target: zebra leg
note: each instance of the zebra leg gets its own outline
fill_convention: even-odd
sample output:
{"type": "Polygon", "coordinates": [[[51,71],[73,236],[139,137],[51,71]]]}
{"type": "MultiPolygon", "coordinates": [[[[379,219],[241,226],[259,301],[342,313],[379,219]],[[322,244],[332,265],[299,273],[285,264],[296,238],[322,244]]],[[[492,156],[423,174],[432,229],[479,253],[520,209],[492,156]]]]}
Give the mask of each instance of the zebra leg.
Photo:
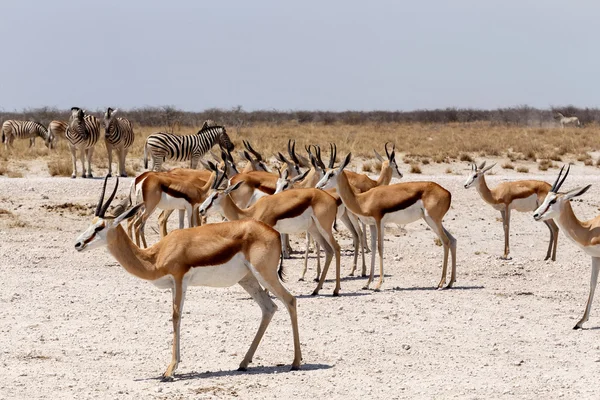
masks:
{"type": "Polygon", "coordinates": [[[192,169],[196,169],[197,167],[198,162],[200,158],[201,157],[197,157],[193,156],[190,161],[190,168],[192,169]]]}
{"type": "Polygon", "coordinates": [[[82,166],[82,173],[81,177],[84,178],[86,177],[85,158],[86,153],[86,149],[82,148],[81,147],[80,154],[80,159],[82,166]]]}
{"type": "Polygon", "coordinates": [[[126,161],[126,157],[128,150],[123,146],[120,151],[119,169],[119,173],[121,177],[127,177],[126,166],[125,167],[126,161]]]}
{"type": "Polygon", "coordinates": [[[77,149],[73,146],[69,146],[71,151],[72,159],[72,173],[71,177],[72,179],[76,178],[77,172],[77,149]]]}
{"type": "Polygon", "coordinates": [[[106,141],[105,140],[105,145],[107,153],[108,159],[108,169],[107,176],[110,177],[112,176],[112,151],[113,149],[111,144],[106,141]]]}
{"type": "Polygon", "coordinates": [[[87,176],[87,178],[93,178],[92,172],[91,165],[94,149],[94,147],[90,147],[90,148],[86,150],[88,167],[87,176]]]}

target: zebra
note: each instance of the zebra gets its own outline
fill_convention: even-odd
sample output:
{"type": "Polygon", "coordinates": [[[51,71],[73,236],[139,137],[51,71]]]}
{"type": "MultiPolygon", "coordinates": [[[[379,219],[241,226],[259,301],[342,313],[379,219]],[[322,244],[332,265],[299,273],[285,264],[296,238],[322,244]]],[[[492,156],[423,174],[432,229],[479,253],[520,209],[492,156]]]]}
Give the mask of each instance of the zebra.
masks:
{"type": "Polygon", "coordinates": [[[558,118],[562,129],[567,125],[575,125],[579,127],[581,125],[579,120],[576,116],[570,117],[566,117],[561,113],[557,112],[557,120],[558,118]]]}
{"type": "Polygon", "coordinates": [[[104,115],[105,139],[105,143],[108,155],[108,171],[107,176],[112,176],[112,151],[114,147],[117,154],[119,167],[118,170],[120,177],[127,177],[125,165],[126,156],[134,141],[134,134],[131,122],[127,119],[123,118],[116,118],[115,115],[118,109],[113,109],[108,107],[104,115]]]}
{"type": "Polygon", "coordinates": [[[54,147],[54,142],[52,137],[46,128],[40,122],[29,121],[7,120],[2,125],[1,131],[2,141],[5,145],[5,150],[7,151],[13,148],[13,143],[14,139],[30,139],[30,149],[35,143],[35,139],[38,135],[43,138],[46,146],[51,149],[54,147]]]}
{"type": "Polygon", "coordinates": [[[226,128],[222,126],[208,126],[210,121],[206,121],[196,135],[179,135],[160,132],[160,133],[151,134],[146,140],[144,148],[144,166],[148,170],[148,152],[153,162],[152,170],[157,171],[161,171],[161,166],[165,159],[170,159],[178,161],[190,160],[190,168],[195,169],[200,158],[212,148],[218,141],[221,147],[229,151],[233,150],[234,146],[226,132],[226,128]]]}
{"type": "Polygon", "coordinates": [[[68,124],[66,122],[57,120],[54,120],[50,122],[48,126],[48,130],[51,136],[52,136],[52,140],[55,141],[60,137],[65,138],[65,135],[68,124]]]}
{"type": "Polygon", "coordinates": [[[72,178],[76,178],[77,172],[76,159],[76,155],[78,148],[80,151],[80,157],[82,165],[82,177],[92,178],[91,161],[94,151],[94,147],[100,136],[100,123],[98,119],[91,115],[85,115],[85,111],[77,107],[72,107],[67,129],[65,135],[71,151],[73,167],[72,178]],[[87,174],[85,168],[85,160],[86,156],[88,165],[87,174]]]}

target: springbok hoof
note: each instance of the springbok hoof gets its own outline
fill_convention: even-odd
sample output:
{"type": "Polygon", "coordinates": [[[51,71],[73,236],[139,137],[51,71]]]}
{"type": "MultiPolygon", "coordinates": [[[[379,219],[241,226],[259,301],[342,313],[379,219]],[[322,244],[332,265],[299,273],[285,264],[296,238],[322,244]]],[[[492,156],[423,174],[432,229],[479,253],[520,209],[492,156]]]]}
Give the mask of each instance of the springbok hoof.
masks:
{"type": "Polygon", "coordinates": [[[583,329],[582,326],[576,325],[573,327],[573,330],[579,330],[583,329]]]}
{"type": "Polygon", "coordinates": [[[300,370],[300,366],[298,365],[292,365],[290,371],[296,371],[300,370]]]}
{"type": "Polygon", "coordinates": [[[247,367],[240,366],[240,367],[236,370],[241,372],[245,372],[247,371],[247,367]]]}
{"type": "Polygon", "coordinates": [[[311,295],[312,296],[317,296],[318,295],[318,291],[316,290],[314,290],[311,295]]]}
{"type": "Polygon", "coordinates": [[[161,382],[173,382],[174,380],[173,376],[169,376],[163,375],[161,379],[161,382]]]}

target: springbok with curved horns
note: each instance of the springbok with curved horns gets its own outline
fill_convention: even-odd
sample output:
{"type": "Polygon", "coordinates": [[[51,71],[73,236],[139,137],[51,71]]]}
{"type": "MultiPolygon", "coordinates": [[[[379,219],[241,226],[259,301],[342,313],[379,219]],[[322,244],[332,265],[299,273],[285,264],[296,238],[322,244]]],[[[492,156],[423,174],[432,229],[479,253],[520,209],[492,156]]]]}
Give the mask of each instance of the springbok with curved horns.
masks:
{"type": "MultiPolygon", "coordinates": [[[[493,168],[495,164],[485,167],[485,160],[479,167],[474,163],[471,164],[472,170],[464,185],[466,189],[475,186],[483,200],[501,213],[503,223],[505,240],[504,253],[501,259],[509,259],[509,237],[511,210],[523,212],[530,212],[536,209],[544,200],[552,186],[546,182],[537,180],[524,180],[500,183],[494,189],[490,189],[486,182],[485,173],[493,168]]],[[[550,259],[555,262],[559,227],[551,220],[544,221],[550,232],[550,239],[545,260],[550,259]]]]}
{"type": "Polygon", "coordinates": [[[561,126],[562,130],[566,126],[572,125],[577,126],[581,126],[580,122],[578,118],[574,116],[572,117],[566,117],[561,113],[557,112],[557,117],[561,126]]]}
{"type": "Polygon", "coordinates": [[[115,218],[104,216],[117,191],[118,177],[113,191],[107,202],[103,203],[108,176],[104,183],[94,218],[88,228],[76,238],[75,249],[80,252],[106,245],[111,254],[130,274],[147,281],[162,289],[171,289],[173,300],[172,312],[173,334],[172,359],[163,376],[164,381],[172,380],[174,372],[180,362],[180,325],[187,286],[228,287],[238,284],[258,303],[262,312],[261,323],[248,351],[239,366],[239,370],[246,370],[276,310],[277,306],[264,291],[263,286],[276,296],[286,307],[291,319],[294,347],[292,370],[300,369],[301,355],[297,318],[296,300],[281,283],[282,270],[279,266],[280,254],[280,241],[278,232],[258,221],[248,220],[207,225],[173,232],[148,249],[141,249],[132,242],[120,224],[137,213],[141,205],[130,208],[115,218]]]}
{"type": "Polygon", "coordinates": [[[590,286],[590,290],[583,317],[577,323],[573,329],[582,329],[583,324],[588,320],[600,270],[600,215],[588,221],[580,221],[575,214],[570,203],[570,200],[583,194],[592,186],[590,185],[579,187],[563,193],[558,192],[568,175],[571,166],[567,168],[566,173],[562,176],[564,168],[563,165],[554,184],[542,203],[534,212],[533,218],[537,221],[542,221],[546,222],[553,219],[558,225],[569,239],[571,240],[592,258],[592,264],[590,286]]]}
{"type": "Polygon", "coordinates": [[[339,295],[340,285],[340,247],[333,235],[332,230],[336,218],[337,208],[336,200],[326,192],[312,188],[308,189],[293,189],[259,199],[254,205],[244,209],[240,208],[231,197],[232,193],[239,188],[242,182],[238,182],[221,191],[213,188],[200,208],[200,214],[204,216],[211,210],[216,210],[229,220],[235,220],[251,218],[261,221],[272,227],[281,233],[293,234],[309,232],[325,250],[326,254],[324,269],[313,295],[317,295],[322,287],[333,257],[335,255],[336,267],[336,286],[333,293],[334,297],[339,295]]]}
{"type": "MultiPolygon", "coordinates": [[[[376,187],[364,193],[355,193],[352,188],[343,169],[349,164],[351,157],[349,152],[338,169],[329,169],[316,186],[320,189],[327,189],[335,187],[346,207],[371,228],[371,242],[373,249],[377,246],[380,259],[380,279],[374,290],[379,290],[384,280],[383,261],[383,240],[385,224],[390,223],[405,225],[418,220],[423,219],[437,235],[442,242],[444,249],[442,276],[437,288],[443,288],[446,281],[447,264],[449,250],[452,254],[452,268],[450,281],[447,287],[452,287],[456,276],[456,239],[443,227],[442,220],[450,207],[451,201],[451,193],[435,182],[410,182],[376,187]]],[[[374,279],[374,258],[372,258],[370,276],[365,288],[368,289],[370,284],[374,279]]]]}

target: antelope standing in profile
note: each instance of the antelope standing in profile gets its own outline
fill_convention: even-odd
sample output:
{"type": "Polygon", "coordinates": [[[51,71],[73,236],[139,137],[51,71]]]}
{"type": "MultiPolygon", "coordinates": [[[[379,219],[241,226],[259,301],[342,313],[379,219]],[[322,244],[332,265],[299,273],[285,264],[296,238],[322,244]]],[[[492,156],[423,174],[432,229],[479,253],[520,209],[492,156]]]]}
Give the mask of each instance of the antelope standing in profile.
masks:
{"type": "MultiPolygon", "coordinates": [[[[400,225],[405,225],[418,220],[423,219],[436,234],[442,242],[444,249],[442,276],[437,288],[443,288],[446,281],[447,264],[449,250],[452,254],[452,268],[450,281],[447,287],[452,287],[456,276],[456,239],[443,227],[442,220],[450,207],[451,201],[451,193],[435,182],[410,182],[376,187],[364,193],[354,193],[344,170],[351,160],[350,152],[337,169],[328,169],[316,188],[323,189],[336,188],[345,206],[366,224],[370,226],[372,249],[377,245],[380,261],[380,279],[374,290],[379,290],[384,280],[383,261],[384,228],[387,223],[394,223],[400,225]]],[[[365,287],[367,290],[374,279],[374,258],[372,258],[370,277],[365,287]]]]}
{"type": "Polygon", "coordinates": [[[253,218],[263,222],[272,227],[281,233],[293,234],[309,232],[325,250],[326,254],[325,265],[318,284],[312,295],[316,295],[322,287],[334,254],[336,261],[336,286],[333,293],[334,297],[339,295],[340,285],[340,248],[332,233],[332,229],[336,219],[337,207],[335,199],[325,192],[313,188],[307,189],[293,189],[259,199],[254,205],[244,209],[240,208],[231,197],[232,193],[241,186],[242,182],[237,182],[223,191],[213,188],[199,210],[201,215],[206,215],[210,209],[218,211],[229,220],[237,220],[247,218],[253,218]]]}
{"type": "MultiPolygon", "coordinates": [[[[474,163],[471,164],[472,170],[464,185],[466,189],[475,186],[483,200],[501,213],[503,223],[505,244],[502,259],[509,259],[509,237],[511,210],[523,212],[530,212],[536,209],[544,200],[552,186],[546,182],[537,180],[524,180],[500,183],[494,189],[490,189],[486,182],[485,173],[493,168],[495,164],[489,166],[485,169],[485,160],[479,167],[474,163]]],[[[545,260],[551,259],[555,262],[559,227],[551,220],[544,221],[550,232],[550,239],[545,260]]]]}
{"type": "Polygon", "coordinates": [[[573,329],[582,329],[583,324],[588,321],[591,307],[597,283],[598,275],[600,271],[600,215],[588,221],[582,221],[578,219],[574,212],[570,203],[570,200],[583,194],[592,186],[589,185],[576,188],[564,193],[558,192],[568,175],[570,169],[569,165],[561,181],[561,176],[564,169],[563,165],[554,184],[541,204],[534,212],[533,218],[537,221],[555,221],[568,238],[573,242],[592,258],[592,263],[590,285],[590,290],[583,317],[577,323],[573,329]]]}
{"type": "Polygon", "coordinates": [[[280,255],[280,238],[277,232],[263,223],[253,220],[236,221],[218,224],[212,224],[173,232],[148,249],[141,249],[132,242],[120,224],[137,213],[142,204],[136,205],[115,218],[104,216],[116,193],[118,185],[118,177],[113,191],[107,202],[102,204],[108,177],[106,177],[92,224],[76,239],[75,249],[80,252],[103,246],[107,247],[112,256],[132,275],[147,281],[162,289],[171,289],[173,301],[172,311],[173,340],[171,361],[163,375],[163,381],[173,380],[173,375],[180,361],[180,329],[187,286],[228,287],[238,284],[258,303],[262,312],[261,324],[238,370],[245,371],[252,359],[261,339],[277,309],[276,305],[264,291],[263,286],[276,296],[286,307],[291,319],[294,347],[294,357],[291,369],[296,370],[300,368],[301,354],[297,319],[296,300],[281,283],[282,271],[279,265],[280,255]]]}
{"type": "Polygon", "coordinates": [[[580,127],[579,126],[581,125],[579,120],[576,116],[570,117],[566,117],[562,114],[558,112],[557,113],[557,117],[561,126],[561,129],[564,129],[565,126],[569,126],[571,125],[580,127]]]}

